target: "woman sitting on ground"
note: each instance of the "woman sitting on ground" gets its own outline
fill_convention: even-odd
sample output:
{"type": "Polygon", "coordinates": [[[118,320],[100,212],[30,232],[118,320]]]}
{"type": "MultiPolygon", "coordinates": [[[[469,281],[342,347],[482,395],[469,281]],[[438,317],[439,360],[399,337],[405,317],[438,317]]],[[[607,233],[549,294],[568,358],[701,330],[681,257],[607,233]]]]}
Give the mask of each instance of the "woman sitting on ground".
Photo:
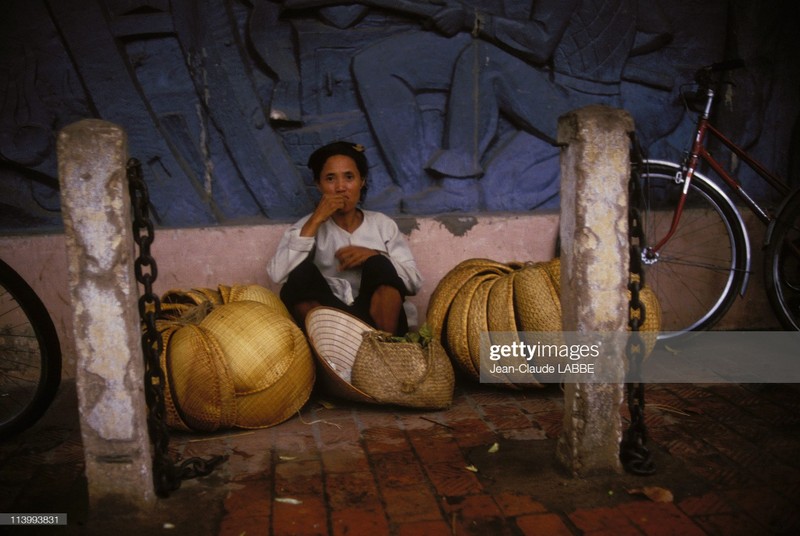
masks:
{"type": "Polygon", "coordinates": [[[303,327],[307,313],[316,306],[329,306],[349,312],[377,329],[398,335],[406,334],[410,322],[416,323],[416,313],[412,304],[405,302],[405,296],[416,294],[421,285],[421,278],[410,250],[396,223],[384,214],[357,208],[366,193],[368,166],[363,146],[339,140],[314,151],[307,163],[322,196],[313,213],[304,217],[286,231],[268,267],[268,272],[273,281],[283,286],[279,295],[299,325],[303,327]]]}

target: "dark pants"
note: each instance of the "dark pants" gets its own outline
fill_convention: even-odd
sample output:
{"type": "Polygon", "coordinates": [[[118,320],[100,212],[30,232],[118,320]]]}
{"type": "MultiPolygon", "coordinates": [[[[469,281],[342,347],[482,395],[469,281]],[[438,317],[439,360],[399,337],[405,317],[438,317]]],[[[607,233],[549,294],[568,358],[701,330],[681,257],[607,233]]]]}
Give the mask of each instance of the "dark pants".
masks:
{"type": "MultiPolygon", "coordinates": [[[[372,297],[378,287],[386,285],[397,289],[404,298],[408,293],[394,266],[388,258],[382,255],[376,255],[368,259],[362,266],[361,284],[359,294],[352,305],[348,305],[336,297],[310,256],[292,271],[280,292],[281,299],[291,312],[297,303],[315,301],[322,305],[346,311],[374,327],[375,323],[369,312],[372,297]]],[[[398,321],[397,334],[401,335],[409,331],[405,310],[401,307],[398,321]]]]}

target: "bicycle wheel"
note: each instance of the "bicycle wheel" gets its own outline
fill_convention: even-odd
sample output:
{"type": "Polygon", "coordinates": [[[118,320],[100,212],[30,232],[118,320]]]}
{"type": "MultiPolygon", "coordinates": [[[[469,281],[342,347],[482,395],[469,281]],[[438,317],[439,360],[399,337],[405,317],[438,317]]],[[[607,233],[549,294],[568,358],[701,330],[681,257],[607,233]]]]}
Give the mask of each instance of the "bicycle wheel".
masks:
{"type": "MultiPolygon", "coordinates": [[[[733,303],[744,282],[749,258],[749,245],[745,228],[738,211],[725,194],[701,174],[695,173],[691,183],[683,213],[675,234],[661,249],[656,258],[645,261],[645,282],[657,295],[662,311],[661,340],[677,337],[687,332],[708,329],[721,319],[733,303]]],[[[642,171],[643,223],[647,244],[653,246],[668,233],[684,184],[675,180],[682,168],[674,163],[658,161],[646,161],[642,171]]]]}
{"type": "Polygon", "coordinates": [[[61,353],[57,333],[50,317],[41,301],[28,284],[7,264],[0,260],[0,436],[6,437],[23,430],[38,420],[52,403],[60,384],[61,366],[61,353]]]}
{"type": "Polygon", "coordinates": [[[796,191],[788,200],[780,210],[774,223],[768,231],[765,259],[765,285],[771,305],[782,325],[789,330],[800,330],[800,191],[796,191]]]}

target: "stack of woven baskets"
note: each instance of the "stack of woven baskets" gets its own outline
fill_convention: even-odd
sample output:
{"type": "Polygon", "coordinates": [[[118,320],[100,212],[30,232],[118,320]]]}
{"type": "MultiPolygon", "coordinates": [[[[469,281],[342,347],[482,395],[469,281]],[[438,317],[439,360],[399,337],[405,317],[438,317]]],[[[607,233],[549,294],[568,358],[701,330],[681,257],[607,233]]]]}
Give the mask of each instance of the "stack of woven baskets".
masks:
{"type": "Polygon", "coordinates": [[[263,428],[282,422],[297,412],[309,398],[315,379],[314,363],[307,341],[278,297],[268,289],[257,285],[221,286],[215,289],[172,290],[162,296],[162,317],[156,322],[164,343],[160,360],[166,377],[165,394],[167,424],[175,429],[202,431],[211,431],[233,427],[248,428],[263,428]]]}
{"type": "MultiPolygon", "coordinates": [[[[562,332],[560,293],[560,259],[533,263],[504,263],[482,258],[464,260],[444,276],[432,294],[427,311],[427,323],[440,336],[442,344],[453,362],[466,374],[476,380],[480,380],[481,335],[490,332],[562,332]]],[[[660,310],[654,293],[646,287],[639,293],[647,312],[642,330],[652,335],[644,338],[648,352],[655,345],[655,333],[660,329],[660,310]]],[[[502,385],[511,388],[540,386],[535,381],[522,385],[507,383],[502,385]]]]}

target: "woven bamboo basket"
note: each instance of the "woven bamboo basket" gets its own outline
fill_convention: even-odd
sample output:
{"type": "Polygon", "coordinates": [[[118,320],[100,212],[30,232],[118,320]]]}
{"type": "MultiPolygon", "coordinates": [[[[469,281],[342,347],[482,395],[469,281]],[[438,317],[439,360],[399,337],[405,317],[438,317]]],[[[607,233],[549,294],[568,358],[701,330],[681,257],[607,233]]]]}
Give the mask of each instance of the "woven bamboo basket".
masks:
{"type": "Polygon", "coordinates": [[[340,310],[328,307],[316,307],[307,314],[305,325],[307,335],[318,364],[323,388],[332,395],[345,399],[359,402],[378,403],[373,397],[352,385],[351,378],[353,364],[365,333],[375,331],[372,327],[354,316],[340,310]]]}
{"type": "MultiPolygon", "coordinates": [[[[444,277],[432,295],[427,322],[441,333],[443,345],[454,364],[474,379],[480,380],[480,337],[482,333],[506,333],[502,340],[497,335],[492,343],[508,344],[520,341],[518,331],[560,333],[562,329],[560,293],[560,259],[556,258],[545,262],[503,264],[485,259],[470,259],[459,264],[444,277]]],[[[655,295],[646,285],[639,294],[646,308],[646,318],[641,330],[648,355],[654,348],[660,326],[660,308],[655,295]]],[[[499,385],[515,389],[541,386],[537,382],[515,385],[506,378],[499,378],[499,385]]]]}
{"type": "MultiPolygon", "coordinates": [[[[237,426],[244,428],[262,428],[283,422],[297,413],[310,397],[315,381],[315,366],[309,345],[301,330],[290,320],[285,320],[290,329],[291,341],[293,361],[282,376],[269,383],[262,380],[254,385],[254,390],[248,393],[237,393],[237,426]],[[269,412],[264,410],[269,407],[269,412]]],[[[289,340],[285,343],[289,347],[289,340]]]]}
{"type": "Polygon", "coordinates": [[[301,330],[290,320],[266,305],[252,301],[242,301],[226,304],[213,310],[200,325],[216,340],[223,353],[228,357],[227,364],[235,389],[237,408],[236,426],[244,428],[263,428],[282,422],[298,411],[309,398],[315,378],[314,366],[310,351],[301,330]]]}
{"type": "Polygon", "coordinates": [[[221,303],[228,303],[236,300],[231,300],[231,292],[234,287],[226,285],[218,285],[217,290],[221,299],[221,303]]]}
{"type": "Polygon", "coordinates": [[[290,314],[278,296],[273,292],[262,286],[254,284],[250,285],[218,285],[217,289],[205,288],[198,288],[187,290],[173,289],[164,293],[161,299],[161,320],[172,320],[182,324],[189,323],[198,323],[212,310],[216,307],[225,304],[240,301],[255,301],[266,305],[276,312],[291,320],[290,314]]]}
{"type": "Polygon", "coordinates": [[[167,383],[175,409],[181,420],[190,430],[210,432],[235,426],[236,418],[235,388],[222,351],[207,331],[198,325],[188,324],[175,331],[172,335],[166,350],[167,376],[167,383]]]}
{"type": "Polygon", "coordinates": [[[513,287],[514,299],[514,306],[520,330],[532,332],[556,332],[562,330],[562,314],[560,298],[560,263],[558,258],[546,262],[532,263],[524,267],[516,273],[513,287]]]}
{"type": "Polygon", "coordinates": [[[358,350],[352,371],[352,381],[355,386],[374,397],[380,403],[409,407],[431,409],[441,409],[449,407],[452,403],[454,387],[454,372],[449,358],[436,338],[431,339],[424,347],[421,343],[393,341],[391,334],[377,331],[364,332],[362,343],[358,350]]]}
{"type": "Polygon", "coordinates": [[[223,303],[221,295],[218,292],[211,289],[193,289],[187,290],[173,289],[164,293],[161,298],[161,308],[162,318],[175,319],[179,319],[198,310],[198,307],[204,307],[208,309],[223,303]]]}
{"type": "Polygon", "coordinates": [[[158,331],[161,335],[162,339],[163,350],[160,356],[160,366],[165,376],[166,380],[163,393],[165,401],[165,419],[168,427],[179,430],[186,431],[192,431],[191,427],[185,422],[179,411],[175,402],[174,385],[169,379],[170,373],[170,366],[167,357],[170,341],[175,332],[183,326],[172,321],[156,320],[156,326],[158,331]]]}
{"type": "Polygon", "coordinates": [[[477,327],[470,323],[470,312],[471,304],[479,287],[485,282],[490,282],[502,277],[498,272],[486,272],[475,275],[465,282],[458,291],[452,301],[447,320],[447,326],[446,335],[448,354],[457,364],[472,377],[479,378],[479,368],[474,365],[470,345],[470,335],[476,332],[477,327]]]}
{"type": "Polygon", "coordinates": [[[559,257],[539,263],[542,268],[548,275],[552,283],[556,290],[557,294],[561,294],[561,261],[559,257]]]}
{"type": "Polygon", "coordinates": [[[258,285],[236,285],[231,287],[227,291],[223,291],[222,286],[220,286],[220,293],[223,297],[223,303],[227,303],[239,301],[255,301],[268,306],[273,310],[291,321],[292,317],[285,305],[277,294],[262,286],[258,285]]]}
{"type": "Polygon", "coordinates": [[[455,297],[458,292],[468,280],[477,275],[484,273],[504,274],[512,270],[508,265],[487,259],[468,259],[458,264],[441,279],[434,290],[429,301],[426,318],[427,323],[432,330],[435,336],[438,335],[442,344],[446,350],[447,339],[446,335],[448,312],[455,297]]]}
{"type": "Polygon", "coordinates": [[[212,431],[231,427],[250,428],[269,427],[284,421],[298,411],[310,396],[315,377],[314,363],[309,346],[301,331],[290,318],[284,306],[278,307],[273,293],[265,288],[252,285],[170,292],[168,298],[182,307],[169,309],[158,325],[164,344],[161,361],[166,377],[165,399],[168,425],[181,430],[212,431]],[[222,303],[223,299],[237,301],[222,303]]]}
{"type": "MultiPolygon", "coordinates": [[[[520,343],[521,339],[517,336],[518,328],[514,300],[514,283],[518,272],[512,272],[499,280],[493,285],[490,291],[487,304],[488,326],[492,343],[502,342],[502,344],[520,343]],[[491,333],[504,334],[501,341],[496,340],[491,333]]],[[[543,387],[540,383],[533,381],[523,384],[515,384],[508,379],[500,378],[499,385],[513,389],[543,387]]]]}
{"type": "Polygon", "coordinates": [[[470,365],[468,371],[475,371],[472,375],[476,380],[480,380],[481,334],[488,336],[488,302],[489,294],[493,286],[501,277],[483,280],[476,290],[469,305],[467,339],[469,349],[470,365]]]}
{"type": "MultiPolygon", "coordinates": [[[[640,291],[640,300],[645,307],[645,320],[640,329],[640,335],[645,345],[645,359],[649,356],[657,343],[657,337],[661,327],[661,311],[660,304],[653,290],[645,285],[640,291]]],[[[636,317],[640,316],[637,311],[630,311],[636,317]]],[[[628,291],[627,296],[628,302],[630,299],[630,291],[628,291]]]]}

